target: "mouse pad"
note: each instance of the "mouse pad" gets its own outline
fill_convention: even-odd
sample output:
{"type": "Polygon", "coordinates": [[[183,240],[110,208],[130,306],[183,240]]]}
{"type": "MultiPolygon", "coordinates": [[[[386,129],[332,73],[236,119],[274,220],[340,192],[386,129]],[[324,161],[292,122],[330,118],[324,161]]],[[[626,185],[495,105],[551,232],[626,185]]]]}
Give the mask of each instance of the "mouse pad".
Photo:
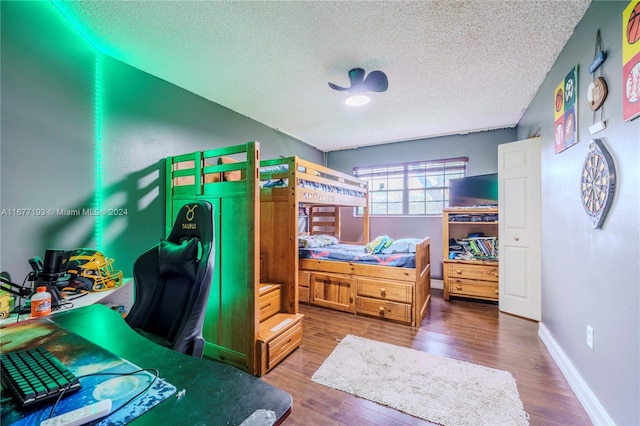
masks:
{"type": "Polygon", "coordinates": [[[1,352],[3,353],[43,346],[59,359],[74,374],[78,377],[82,387],[79,391],[64,397],[55,408],[55,412],[51,413],[54,402],[30,408],[18,410],[9,390],[2,388],[1,425],[38,425],[47,418],[56,416],[104,399],[112,399],[112,413],[106,418],[91,424],[102,425],[125,425],[177,392],[176,388],[162,379],[155,377],[155,373],[144,371],[129,375],[124,374],[140,370],[140,368],[105,349],[89,341],[50,322],[38,321],[26,321],[1,329],[1,352]],[[97,373],[101,375],[88,376],[97,373]]]}

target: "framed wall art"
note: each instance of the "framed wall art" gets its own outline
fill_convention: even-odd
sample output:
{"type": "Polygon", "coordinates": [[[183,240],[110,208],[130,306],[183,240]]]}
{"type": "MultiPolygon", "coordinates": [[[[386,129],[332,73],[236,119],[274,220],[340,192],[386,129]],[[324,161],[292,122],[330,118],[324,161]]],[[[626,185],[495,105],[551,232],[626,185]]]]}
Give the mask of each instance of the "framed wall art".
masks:
{"type": "Polygon", "coordinates": [[[628,121],[640,116],[640,0],[632,0],[623,12],[622,21],[622,28],[623,32],[622,37],[622,56],[623,66],[622,70],[623,74],[622,82],[623,86],[623,120],[628,121]]]}
{"type": "Polygon", "coordinates": [[[559,153],[570,147],[578,142],[577,106],[578,82],[578,68],[576,65],[558,85],[554,92],[554,118],[555,140],[554,148],[555,153],[559,153]]]}

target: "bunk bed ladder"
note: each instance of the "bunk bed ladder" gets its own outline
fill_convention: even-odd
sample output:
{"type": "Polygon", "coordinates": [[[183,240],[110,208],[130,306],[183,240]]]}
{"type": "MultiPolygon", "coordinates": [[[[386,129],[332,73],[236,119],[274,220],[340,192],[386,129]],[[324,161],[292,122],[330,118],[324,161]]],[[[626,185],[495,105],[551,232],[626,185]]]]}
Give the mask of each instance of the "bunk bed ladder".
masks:
{"type": "Polygon", "coordinates": [[[332,206],[321,205],[317,206],[309,206],[309,230],[312,235],[322,234],[327,235],[331,235],[341,241],[340,222],[340,207],[334,205],[332,206]]]}

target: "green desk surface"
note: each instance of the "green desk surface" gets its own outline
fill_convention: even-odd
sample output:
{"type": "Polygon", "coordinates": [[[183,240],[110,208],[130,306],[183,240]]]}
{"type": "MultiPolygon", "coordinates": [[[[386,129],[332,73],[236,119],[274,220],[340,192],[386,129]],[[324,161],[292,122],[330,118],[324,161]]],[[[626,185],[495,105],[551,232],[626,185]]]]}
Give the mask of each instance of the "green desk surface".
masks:
{"type": "Polygon", "coordinates": [[[50,320],[61,327],[82,337],[143,368],[154,368],[159,370],[161,378],[177,387],[177,393],[134,420],[131,424],[135,426],[144,425],[239,425],[257,410],[269,410],[274,412],[278,423],[289,415],[292,404],[292,398],[290,394],[234,367],[217,361],[199,359],[176,352],[160,346],[144,338],[130,328],[118,313],[102,305],[97,304],[49,316],[50,320]],[[178,397],[182,390],[183,395],[178,397]]]}

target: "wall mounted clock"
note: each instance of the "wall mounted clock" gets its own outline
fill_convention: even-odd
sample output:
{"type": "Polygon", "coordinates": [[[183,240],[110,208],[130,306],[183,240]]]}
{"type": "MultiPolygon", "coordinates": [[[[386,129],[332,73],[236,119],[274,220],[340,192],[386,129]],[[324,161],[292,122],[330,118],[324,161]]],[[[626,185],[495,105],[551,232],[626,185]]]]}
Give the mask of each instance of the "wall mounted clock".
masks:
{"type": "Polygon", "coordinates": [[[591,222],[593,228],[600,229],[612,203],[615,191],[616,181],[615,165],[611,156],[602,140],[595,139],[590,142],[587,155],[582,169],[581,184],[581,197],[583,206],[591,222]]]}

